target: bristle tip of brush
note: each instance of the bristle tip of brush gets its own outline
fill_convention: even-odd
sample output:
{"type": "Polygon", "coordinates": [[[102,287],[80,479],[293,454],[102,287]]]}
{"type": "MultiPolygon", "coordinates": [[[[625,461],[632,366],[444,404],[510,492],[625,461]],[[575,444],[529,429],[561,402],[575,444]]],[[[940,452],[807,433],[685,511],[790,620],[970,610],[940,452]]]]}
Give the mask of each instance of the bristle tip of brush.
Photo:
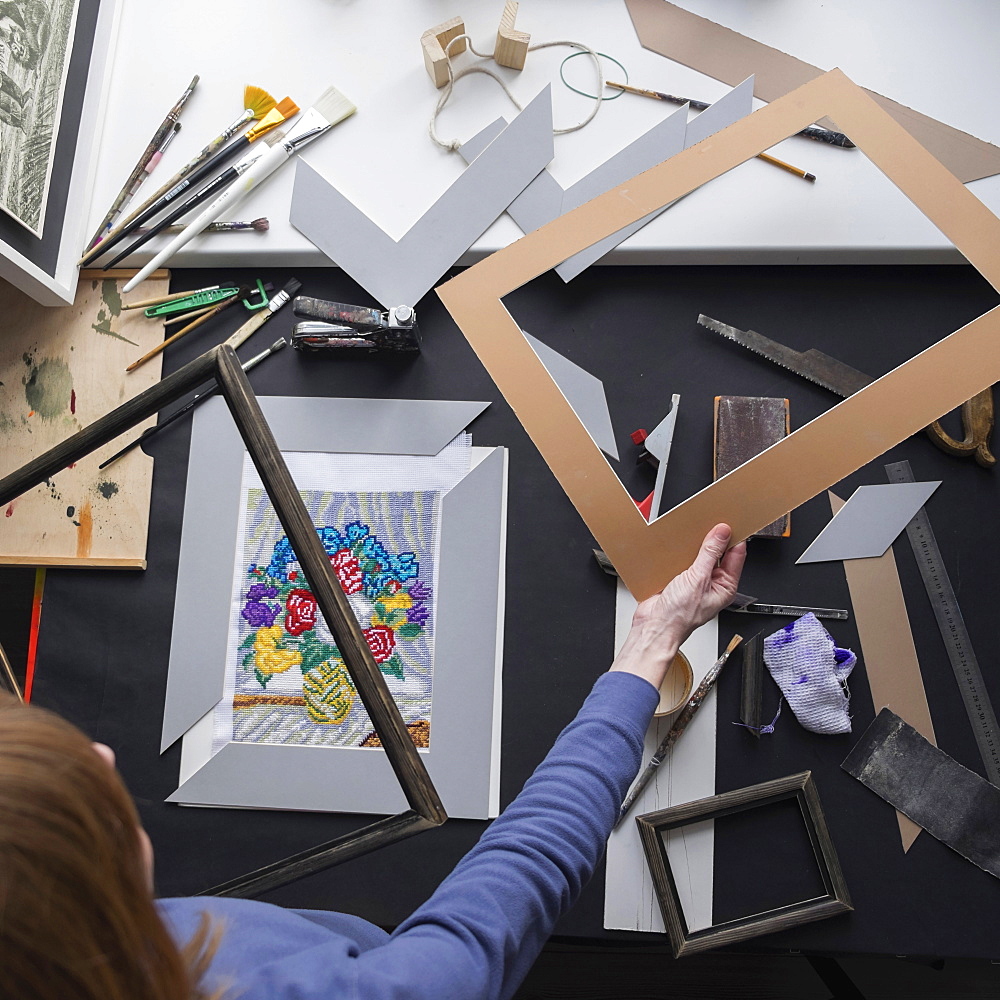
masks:
{"type": "Polygon", "coordinates": [[[314,110],[332,126],[337,124],[354,114],[358,109],[350,100],[335,87],[331,86],[319,97],[313,106],[314,110]]]}
{"type": "Polygon", "coordinates": [[[269,92],[258,86],[247,84],[244,91],[244,107],[253,112],[253,119],[259,120],[276,106],[277,101],[269,92]]]}

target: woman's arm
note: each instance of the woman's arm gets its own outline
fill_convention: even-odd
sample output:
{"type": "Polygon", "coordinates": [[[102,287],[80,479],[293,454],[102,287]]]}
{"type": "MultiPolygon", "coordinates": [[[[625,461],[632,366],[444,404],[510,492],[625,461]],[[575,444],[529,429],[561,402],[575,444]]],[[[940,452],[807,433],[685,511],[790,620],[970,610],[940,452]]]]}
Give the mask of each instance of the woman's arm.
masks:
{"type": "Polygon", "coordinates": [[[709,532],[694,563],[661,592],[638,606],[630,633],[609,673],[600,678],[584,705],[520,793],[428,901],[397,929],[388,945],[362,954],[356,964],[358,997],[507,998],[515,991],[558,919],[575,901],[601,856],[624,795],[639,768],[644,734],[658,699],[657,688],[681,641],[733,599],[745,555],[743,543],[726,551],[732,533],[721,524],[709,532]]]}

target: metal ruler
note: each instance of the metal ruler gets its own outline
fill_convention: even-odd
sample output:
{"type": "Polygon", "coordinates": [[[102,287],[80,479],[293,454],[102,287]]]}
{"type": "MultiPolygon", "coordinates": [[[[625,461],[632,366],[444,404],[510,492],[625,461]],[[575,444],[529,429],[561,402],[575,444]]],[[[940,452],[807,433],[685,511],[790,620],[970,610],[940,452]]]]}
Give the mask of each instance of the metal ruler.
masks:
{"type": "MultiPolygon", "coordinates": [[[[952,667],[955,675],[989,780],[992,784],[1000,786],[1000,730],[967,629],[925,510],[921,508],[907,526],[906,531],[952,667]]],[[[885,465],[889,481],[893,483],[915,482],[908,461],[885,465]]]]}

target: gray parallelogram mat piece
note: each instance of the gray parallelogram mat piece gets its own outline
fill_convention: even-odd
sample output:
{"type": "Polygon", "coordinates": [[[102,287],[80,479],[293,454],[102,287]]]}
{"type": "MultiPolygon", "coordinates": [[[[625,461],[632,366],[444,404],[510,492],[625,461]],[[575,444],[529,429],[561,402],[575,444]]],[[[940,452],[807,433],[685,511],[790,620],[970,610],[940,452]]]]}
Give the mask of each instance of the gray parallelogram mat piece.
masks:
{"type": "MultiPolygon", "coordinates": [[[[752,112],[754,80],[752,76],[688,122],[686,106],[679,109],[567,189],[563,189],[547,170],[543,170],[507,208],[508,213],[525,233],[533,231],[717,132],[752,112]]],[[[569,281],[669,207],[665,206],[568,258],[554,269],[564,281],[569,281]]],[[[459,153],[469,162],[475,160],[504,127],[501,120],[491,124],[459,148],[459,153]]]]}
{"type": "Polygon", "coordinates": [[[536,354],[571,406],[584,427],[601,450],[617,461],[619,458],[605,392],[602,381],[567,358],[526,332],[522,331],[536,354]]]}
{"type": "MultiPolygon", "coordinates": [[[[177,581],[198,581],[198,586],[179,586],[176,598],[161,743],[162,753],[219,702],[223,692],[227,629],[217,625],[229,621],[233,568],[236,556],[236,526],[245,447],[223,399],[218,396],[195,409],[177,581]],[[175,664],[202,664],[202,669],[186,671],[175,669],[175,664]],[[191,511],[202,512],[201,516],[190,516],[191,511]]],[[[291,451],[435,455],[490,404],[484,402],[309,398],[307,420],[303,420],[302,400],[295,397],[259,397],[260,404],[281,449],[291,451]]]]}
{"type": "Polygon", "coordinates": [[[845,504],[795,562],[796,564],[881,557],[941,483],[929,482],[859,486],[845,504]]]}
{"type": "MultiPolygon", "coordinates": [[[[506,452],[498,447],[443,497],[438,579],[438,617],[434,669],[431,748],[420,753],[450,818],[485,819],[497,815],[499,802],[491,787],[492,768],[499,763],[494,759],[494,695],[500,636],[497,619],[500,597],[499,567],[502,553],[506,452]],[[497,572],[483,573],[484,566],[497,572]]],[[[394,814],[407,809],[406,800],[385,754],[379,750],[228,742],[166,800],[191,805],[394,814]]]]}
{"type": "Polygon", "coordinates": [[[985,871],[1000,878],[1000,789],[966,768],[932,744],[887,708],[883,709],[842,764],[842,768],[937,839],[985,871]]]}
{"type": "Polygon", "coordinates": [[[394,240],[303,159],[297,159],[289,222],[387,308],[404,303],[414,307],[435,283],[488,228],[554,156],[550,89],[546,86],[507,127],[502,124],[493,140],[400,240],[394,240]]]}

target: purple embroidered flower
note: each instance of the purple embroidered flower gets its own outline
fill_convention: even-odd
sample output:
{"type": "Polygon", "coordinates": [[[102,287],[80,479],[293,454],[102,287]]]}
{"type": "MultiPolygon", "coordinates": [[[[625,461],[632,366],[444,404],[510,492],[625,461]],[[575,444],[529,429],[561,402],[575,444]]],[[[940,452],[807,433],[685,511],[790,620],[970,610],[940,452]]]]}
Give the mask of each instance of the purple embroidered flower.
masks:
{"type": "Polygon", "coordinates": [[[406,615],[408,622],[423,627],[428,621],[430,614],[429,608],[424,604],[419,602],[412,605],[407,611],[406,615]]]}
{"type": "Polygon", "coordinates": [[[262,597],[272,598],[277,596],[278,591],[276,587],[270,586],[263,584],[254,584],[249,589],[246,596],[248,601],[260,601],[262,597]]]}
{"type": "Polygon", "coordinates": [[[423,601],[429,599],[432,593],[432,588],[424,582],[418,580],[410,586],[408,592],[415,601],[423,601]]]}
{"type": "Polygon", "coordinates": [[[272,627],[280,609],[279,605],[269,605],[258,601],[248,600],[241,613],[243,618],[254,628],[267,627],[272,627]]]}

